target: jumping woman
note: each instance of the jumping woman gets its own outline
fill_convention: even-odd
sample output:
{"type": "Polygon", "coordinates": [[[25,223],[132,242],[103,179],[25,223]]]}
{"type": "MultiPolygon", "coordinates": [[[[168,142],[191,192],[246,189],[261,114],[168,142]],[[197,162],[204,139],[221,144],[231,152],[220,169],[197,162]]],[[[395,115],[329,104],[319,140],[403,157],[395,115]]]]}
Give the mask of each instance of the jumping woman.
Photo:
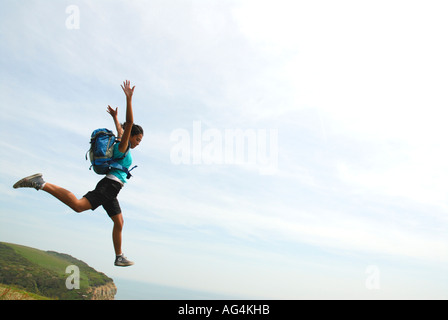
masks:
{"type": "MultiPolygon", "coordinates": [[[[26,177],[14,184],[13,188],[33,188],[47,192],[68,206],[76,212],[82,212],[90,209],[94,210],[101,205],[105,210],[113,222],[113,228],[112,237],[116,257],[115,262],[115,266],[130,266],[135,264],[124,256],[121,248],[122,244],[122,231],[124,222],[120,206],[117,197],[118,193],[127,181],[127,175],[123,170],[112,169],[103,179],[99,181],[95,189],[89,192],[79,199],[71,192],[57,185],[44,181],[41,173],[26,177]]],[[[126,96],[126,121],[124,126],[119,125],[117,118],[117,111],[109,107],[108,111],[113,118],[117,129],[120,142],[114,145],[114,156],[120,164],[128,169],[132,163],[132,159],[131,152],[126,152],[128,148],[133,149],[138,146],[143,137],[143,129],[134,123],[132,107],[132,98],[135,86],[131,88],[130,83],[127,79],[121,86],[126,96]]]]}

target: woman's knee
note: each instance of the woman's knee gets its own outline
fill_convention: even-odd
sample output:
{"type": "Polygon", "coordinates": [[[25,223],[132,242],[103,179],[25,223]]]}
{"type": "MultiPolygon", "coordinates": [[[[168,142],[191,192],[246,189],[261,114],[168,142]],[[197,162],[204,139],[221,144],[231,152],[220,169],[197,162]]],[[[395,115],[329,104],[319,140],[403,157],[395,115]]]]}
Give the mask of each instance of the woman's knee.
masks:
{"type": "Polygon", "coordinates": [[[121,213],[116,215],[115,215],[111,217],[114,223],[114,228],[121,230],[122,229],[124,224],[124,220],[121,213]]]}
{"type": "Polygon", "coordinates": [[[71,206],[74,211],[78,213],[88,210],[92,208],[90,203],[86,198],[82,198],[72,204],[72,206],[71,206]]]}
{"type": "Polygon", "coordinates": [[[81,208],[83,207],[81,207],[76,204],[71,208],[75,211],[75,212],[80,213],[84,211],[86,211],[81,208]]]}

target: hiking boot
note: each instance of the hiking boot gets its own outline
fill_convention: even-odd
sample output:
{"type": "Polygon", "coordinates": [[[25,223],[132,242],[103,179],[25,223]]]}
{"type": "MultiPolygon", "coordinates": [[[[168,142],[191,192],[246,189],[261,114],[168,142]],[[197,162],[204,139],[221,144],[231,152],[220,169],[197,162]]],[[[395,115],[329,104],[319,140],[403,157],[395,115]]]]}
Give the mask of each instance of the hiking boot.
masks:
{"type": "Polygon", "coordinates": [[[125,267],[127,266],[131,266],[135,263],[129,260],[122,254],[122,255],[116,257],[116,259],[114,265],[117,266],[125,267]]]}
{"type": "Polygon", "coordinates": [[[42,177],[42,173],[38,173],[24,178],[20,180],[13,185],[13,188],[35,188],[36,190],[40,190],[42,189],[45,182],[42,177]]]}

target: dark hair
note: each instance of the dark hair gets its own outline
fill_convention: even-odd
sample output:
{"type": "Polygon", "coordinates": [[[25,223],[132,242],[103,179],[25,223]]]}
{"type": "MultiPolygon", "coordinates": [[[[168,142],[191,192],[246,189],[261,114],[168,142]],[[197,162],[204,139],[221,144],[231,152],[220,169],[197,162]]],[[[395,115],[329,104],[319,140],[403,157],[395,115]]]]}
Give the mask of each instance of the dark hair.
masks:
{"type": "MultiPolygon", "coordinates": [[[[140,134],[144,135],[144,133],[143,129],[140,125],[134,124],[132,126],[131,132],[131,136],[134,136],[140,134]]],[[[123,130],[125,129],[126,123],[125,121],[122,125],[123,130]]]]}
{"type": "Polygon", "coordinates": [[[131,131],[131,136],[133,136],[141,134],[143,135],[144,134],[143,129],[140,125],[134,124],[133,125],[131,131]]]}

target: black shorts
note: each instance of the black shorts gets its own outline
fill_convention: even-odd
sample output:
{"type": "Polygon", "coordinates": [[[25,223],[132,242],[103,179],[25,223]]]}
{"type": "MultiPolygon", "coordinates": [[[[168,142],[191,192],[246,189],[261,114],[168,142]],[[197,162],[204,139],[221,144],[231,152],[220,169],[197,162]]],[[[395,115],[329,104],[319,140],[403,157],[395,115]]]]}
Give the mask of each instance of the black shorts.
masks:
{"type": "Polygon", "coordinates": [[[99,181],[96,187],[93,191],[90,191],[83,196],[90,202],[93,211],[99,206],[102,205],[105,210],[110,217],[114,216],[121,213],[121,209],[118,201],[117,196],[123,186],[118,182],[108,178],[104,178],[99,181]]]}

